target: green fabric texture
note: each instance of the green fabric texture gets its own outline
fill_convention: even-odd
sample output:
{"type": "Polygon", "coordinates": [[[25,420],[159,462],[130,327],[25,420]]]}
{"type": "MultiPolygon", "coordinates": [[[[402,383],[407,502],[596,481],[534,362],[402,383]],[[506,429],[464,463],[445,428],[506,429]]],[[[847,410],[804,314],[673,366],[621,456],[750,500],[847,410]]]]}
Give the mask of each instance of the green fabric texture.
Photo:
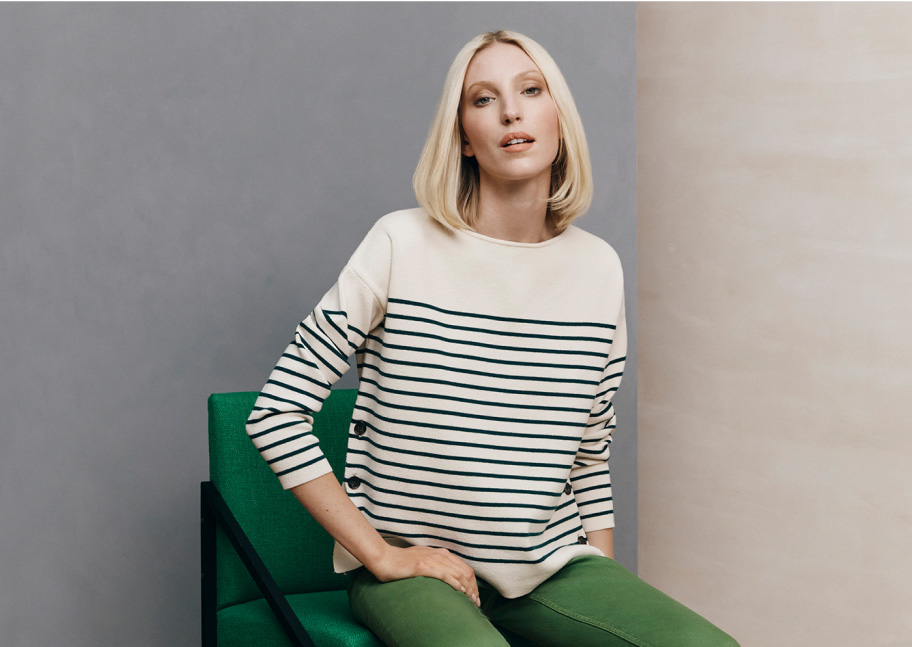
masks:
{"type": "MultiPolygon", "coordinates": [[[[321,647],[380,647],[384,644],[369,630],[357,623],[352,615],[345,590],[291,595],[286,598],[315,644],[321,647]]],[[[254,601],[229,607],[220,611],[218,615],[218,647],[290,646],[291,642],[280,627],[264,599],[254,601]]]]}
{"type": "MultiPolygon", "coordinates": [[[[334,573],[332,559],[333,539],[308,513],[292,494],[282,489],[277,479],[246,434],[246,422],[258,394],[254,392],[214,394],[209,399],[209,439],[210,477],[281,589],[287,594],[344,590],[347,584],[346,575],[334,573]]],[[[340,482],[344,472],[350,421],[357,393],[356,389],[333,390],[320,411],[314,417],[314,433],[340,482]]],[[[260,593],[224,533],[220,529],[217,539],[218,609],[260,598],[260,593]]]]}

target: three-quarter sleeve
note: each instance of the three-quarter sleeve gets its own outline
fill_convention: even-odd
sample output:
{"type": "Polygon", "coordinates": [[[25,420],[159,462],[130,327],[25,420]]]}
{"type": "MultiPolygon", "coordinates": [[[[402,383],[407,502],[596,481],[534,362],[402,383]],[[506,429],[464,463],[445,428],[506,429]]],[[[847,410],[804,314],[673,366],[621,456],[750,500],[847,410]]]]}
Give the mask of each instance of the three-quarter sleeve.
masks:
{"type": "Polygon", "coordinates": [[[625,306],[622,296],[621,306],[605,368],[602,374],[585,432],[572,468],[570,478],[584,531],[589,532],[614,527],[614,510],[608,461],[612,436],[617,424],[615,409],[612,399],[620,384],[626,362],[627,340],[625,306]]]}
{"type": "Polygon", "coordinates": [[[320,410],[332,387],[350,368],[349,357],[361,346],[369,332],[382,321],[385,314],[389,263],[389,241],[376,225],[360,245],[342,271],[336,283],[320,300],[315,308],[296,328],[293,339],[282,354],[257,399],[246,425],[247,433],[255,446],[277,476],[283,488],[289,489],[333,471],[312,431],[313,414],[320,410]]]}

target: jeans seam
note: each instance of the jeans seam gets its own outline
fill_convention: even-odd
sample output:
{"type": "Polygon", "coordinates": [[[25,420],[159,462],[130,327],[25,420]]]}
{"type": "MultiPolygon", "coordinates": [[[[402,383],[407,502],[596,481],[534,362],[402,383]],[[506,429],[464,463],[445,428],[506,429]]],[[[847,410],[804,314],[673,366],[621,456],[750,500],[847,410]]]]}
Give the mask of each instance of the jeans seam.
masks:
{"type": "Polygon", "coordinates": [[[528,598],[554,611],[567,617],[609,632],[628,642],[637,647],[655,647],[652,644],[639,639],[618,628],[611,625],[606,622],[589,618],[573,611],[562,607],[548,600],[533,592],[528,594],[528,598]]]}

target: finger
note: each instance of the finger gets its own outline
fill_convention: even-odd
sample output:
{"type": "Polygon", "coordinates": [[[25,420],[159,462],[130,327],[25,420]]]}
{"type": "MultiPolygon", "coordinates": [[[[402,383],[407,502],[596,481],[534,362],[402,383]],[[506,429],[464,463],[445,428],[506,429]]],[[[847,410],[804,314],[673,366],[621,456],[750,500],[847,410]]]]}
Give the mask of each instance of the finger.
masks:
{"type": "Polygon", "coordinates": [[[457,570],[458,573],[457,578],[462,582],[463,590],[476,606],[480,607],[480,595],[474,571],[467,563],[456,555],[450,554],[451,562],[457,570]]]}
{"type": "Polygon", "coordinates": [[[437,552],[432,558],[425,561],[420,562],[419,574],[425,576],[435,578],[445,582],[454,588],[455,590],[469,594],[468,582],[465,578],[461,578],[459,572],[453,568],[452,563],[441,553],[437,552]]]}
{"type": "Polygon", "coordinates": [[[480,596],[475,578],[474,571],[464,560],[457,555],[444,548],[436,549],[436,556],[440,558],[442,566],[451,573],[459,583],[457,590],[464,592],[467,596],[476,606],[480,608],[480,596]]]}
{"type": "Polygon", "coordinates": [[[460,592],[463,587],[462,583],[449,572],[444,572],[439,574],[437,578],[452,586],[456,590],[460,592]]]}
{"type": "Polygon", "coordinates": [[[455,559],[460,572],[460,576],[463,580],[470,598],[474,595],[476,602],[480,600],[480,595],[474,569],[457,556],[453,555],[451,556],[455,559]]]}

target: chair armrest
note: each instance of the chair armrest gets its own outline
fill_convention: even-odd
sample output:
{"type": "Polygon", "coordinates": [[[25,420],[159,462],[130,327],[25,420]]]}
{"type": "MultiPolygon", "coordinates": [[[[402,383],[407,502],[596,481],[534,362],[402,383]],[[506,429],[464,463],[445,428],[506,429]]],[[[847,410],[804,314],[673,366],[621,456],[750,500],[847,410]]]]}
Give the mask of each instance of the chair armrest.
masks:
{"type": "Polygon", "coordinates": [[[201,482],[202,563],[203,575],[202,603],[203,607],[203,645],[216,645],[215,626],[216,602],[215,597],[216,572],[215,563],[215,529],[217,524],[222,527],[257,586],[295,647],[316,647],[297,617],[277,584],[214,484],[210,481],[201,482]]]}

